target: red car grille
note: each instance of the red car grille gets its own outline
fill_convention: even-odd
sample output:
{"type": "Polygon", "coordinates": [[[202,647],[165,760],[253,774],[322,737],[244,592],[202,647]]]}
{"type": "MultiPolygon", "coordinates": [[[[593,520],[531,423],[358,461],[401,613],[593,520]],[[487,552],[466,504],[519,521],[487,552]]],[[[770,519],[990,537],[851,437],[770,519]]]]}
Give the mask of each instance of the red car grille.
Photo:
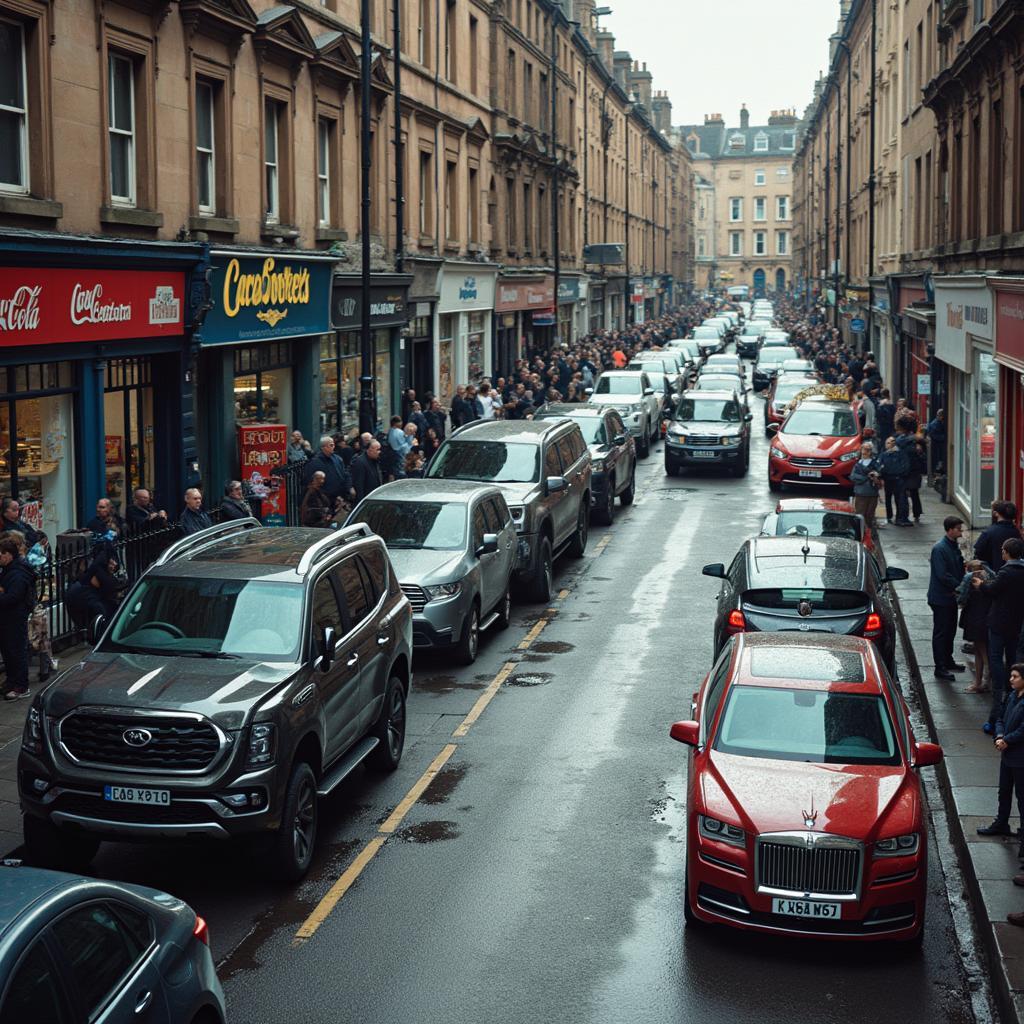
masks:
{"type": "Polygon", "coordinates": [[[856,895],[859,889],[861,852],[859,846],[807,846],[802,842],[798,845],[759,839],[758,850],[758,886],[790,892],[842,896],[856,895]]]}
{"type": "Polygon", "coordinates": [[[810,468],[828,468],[832,466],[832,460],[827,458],[799,457],[790,457],[789,462],[794,466],[810,468]]]}

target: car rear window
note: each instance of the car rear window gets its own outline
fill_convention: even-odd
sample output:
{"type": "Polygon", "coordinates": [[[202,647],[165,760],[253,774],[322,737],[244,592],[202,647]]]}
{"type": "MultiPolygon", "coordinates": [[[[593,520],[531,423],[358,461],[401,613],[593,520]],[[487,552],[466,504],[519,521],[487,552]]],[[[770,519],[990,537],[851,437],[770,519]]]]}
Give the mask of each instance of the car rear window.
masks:
{"type": "Polygon", "coordinates": [[[751,650],[748,672],[752,678],[775,679],[800,679],[829,682],[865,682],[865,676],[863,656],[858,651],[837,651],[806,647],[797,647],[787,644],[774,646],[760,646],[751,650]]]}
{"type": "Polygon", "coordinates": [[[809,602],[812,611],[850,611],[862,609],[869,604],[869,597],[862,591],[839,589],[784,588],[768,588],[747,591],[744,597],[744,604],[753,607],[772,610],[798,610],[803,602],[809,602]]]}
{"type": "Polygon", "coordinates": [[[795,511],[785,511],[778,514],[775,531],[776,535],[797,535],[799,525],[806,528],[810,536],[838,536],[850,538],[858,541],[862,540],[861,531],[861,520],[856,516],[845,513],[812,511],[799,512],[795,511]]]}

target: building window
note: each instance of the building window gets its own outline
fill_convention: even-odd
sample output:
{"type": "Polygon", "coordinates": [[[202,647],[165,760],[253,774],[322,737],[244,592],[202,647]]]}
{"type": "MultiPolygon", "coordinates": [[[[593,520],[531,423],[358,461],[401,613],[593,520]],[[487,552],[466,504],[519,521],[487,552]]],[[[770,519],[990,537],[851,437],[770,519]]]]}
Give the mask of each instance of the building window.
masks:
{"type": "Polygon", "coordinates": [[[974,0],[974,22],[977,24],[984,20],[985,16],[985,0],[974,0]]]}
{"type": "Polygon", "coordinates": [[[768,151],[769,145],[768,135],[763,132],[759,132],[755,137],[754,142],[754,152],[764,152],[768,151]]]}
{"type": "Polygon", "coordinates": [[[730,245],[730,256],[742,256],[742,241],[743,233],[738,231],[733,231],[729,233],[730,245]]]}
{"type": "Polygon", "coordinates": [[[730,221],[737,222],[742,220],[742,198],[734,197],[730,199],[730,221]]]}
{"type": "Polygon", "coordinates": [[[29,192],[29,156],[26,55],[24,30],[20,24],[0,20],[0,191],[29,192]]]}
{"type": "Polygon", "coordinates": [[[136,194],[135,167],[135,122],[134,69],[132,59],[112,52],[108,57],[108,126],[110,153],[110,185],[112,202],[119,205],[134,206],[136,194]]]}
{"type": "Polygon", "coordinates": [[[788,241],[789,231],[776,231],[776,254],[781,256],[785,255],[789,255],[789,243],[788,241]]]}
{"type": "Polygon", "coordinates": [[[766,254],[766,232],[762,231],[756,231],[754,234],[754,255],[761,256],[766,254]]]}
{"type": "Polygon", "coordinates": [[[776,219],[782,221],[789,219],[789,196],[776,196],[777,202],[776,219]]]}
{"type": "Polygon", "coordinates": [[[787,180],[789,173],[788,168],[782,167],[776,168],[776,176],[778,180],[787,180]]]}
{"type": "Polygon", "coordinates": [[[702,232],[698,237],[697,255],[700,257],[706,257],[706,237],[702,232]]]}
{"type": "Polygon", "coordinates": [[[429,66],[429,36],[430,14],[430,0],[419,0],[419,20],[417,32],[417,59],[420,65],[429,66]]]}
{"type": "Polygon", "coordinates": [[[795,150],[795,145],[796,135],[795,131],[787,131],[783,133],[780,149],[785,150],[795,150]]]}
{"type": "Polygon", "coordinates": [[[506,248],[510,250],[515,249],[517,242],[516,227],[517,221],[515,215],[515,183],[513,178],[506,178],[505,228],[505,236],[506,248]]]}
{"type": "Polygon", "coordinates": [[[766,220],[766,198],[762,196],[754,198],[754,221],[762,221],[766,220]]]}
{"type": "Polygon", "coordinates": [[[478,64],[479,60],[478,37],[478,19],[471,15],[469,23],[469,45],[470,67],[470,90],[472,94],[477,95],[479,88],[479,75],[478,64]]]}
{"type": "Polygon", "coordinates": [[[334,126],[333,122],[321,117],[318,121],[317,148],[317,177],[318,219],[320,226],[329,226],[331,222],[331,207],[330,184],[331,144],[334,126]]]}
{"type": "Polygon", "coordinates": [[[451,82],[455,82],[456,74],[455,6],[454,0],[447,0],[445,16],[445,49],[444,56],[445,77],[451,82]]]}
{"type": "Polygon", "coordinates": [[[217,206],[216,187],[215,118],[215,102],[214,87],[212,83],[201,81],[196,83],[196,150],[197,204],[200,214],[215,215],[217,206]]]}
{"type": "Polygon", "coordinates": [[[766,173],[764,169],[757,169],[754,173],[754,182],[755,186],[763,186],[766,182],[766,173]]]}
{"type": "Polygon", "coordinates": [[[457,164],[452,161],[446,161],[445,188],[445,240],[455,240],[457,236],[457,215],[456,211],[457,197],[457,164]]]}
{"type": "Polygon", "coordinates": [[[265,99],[264,150],[265,178],[265,218],[268,223],[277,223],[280,219],[280,125],[282,104],[272,99],[265,99]]]}
{"type": "Polygon", "coordinates": [[[532,217],[533,213],[532,206],[532,193],[530,184],[523,184],[522,188],[523,202],[522,218],[523,230],[523,240],[524,250],[529,251],[532,246],[533,237],[532,228],[532,217]]]}
{"type": "Polygon", "coordinates": [[[470,167],[468,174],[468,212],[469,216],[468,231],[469,241],[475,243],[480,242],[480,221],[479,214],[481,197],[478,188],[478,169],[470,167]]]}
{"type": "Polygon", "coordinates": [[[420,235],[428,238],[433,236],[431,201],[433,192],[432,169],[432,154],[421,151],[419,159],[419,225],[420,235]]]}

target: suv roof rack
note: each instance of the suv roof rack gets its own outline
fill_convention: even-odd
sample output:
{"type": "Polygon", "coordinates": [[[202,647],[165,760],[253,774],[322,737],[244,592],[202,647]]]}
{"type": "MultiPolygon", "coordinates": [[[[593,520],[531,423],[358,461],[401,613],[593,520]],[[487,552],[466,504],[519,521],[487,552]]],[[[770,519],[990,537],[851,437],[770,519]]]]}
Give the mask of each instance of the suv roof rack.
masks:
{"type": "Polygon", "coordinates": [[[305,550],[296,567],[296,574],[305,575],[311,567],[328,554],[333,548],[342,546],[351,541],[373,536],[373,532],[366,523],[358,523],[341,527],[305,550]]]}
{"type": "Polygon", "coordinates": [[[164,565],[172,559],[179,557],[191,549],[202,545],[212,540],[225,537],[233,533],[256,528],[262,528],[262,524],[254,517],[248,517],[238,520],[231,520],[225,523],[220,523],[185,537],[168,547],[154,562],[154,566],[164,565]]]}

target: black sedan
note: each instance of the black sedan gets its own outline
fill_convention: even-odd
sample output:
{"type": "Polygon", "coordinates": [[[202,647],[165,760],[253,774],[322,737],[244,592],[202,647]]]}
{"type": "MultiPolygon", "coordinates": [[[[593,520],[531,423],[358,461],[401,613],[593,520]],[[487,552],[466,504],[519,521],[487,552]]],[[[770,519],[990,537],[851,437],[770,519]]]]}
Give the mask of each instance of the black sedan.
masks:
{"type": "Polygon", "coordinates": [[[883,575],[873,555],[855,540],[843,537],[798,536],[754,537],[745,542],[727,569],[722,563],[706,564],[702,574],[721,579],[714,630],[716,657],[731,635],[742,632],[762,631],[811,633],[820,632],[862,636],[873,641],[890,673],[895,672],[896,627],[889,583],[909,578],[906,571],[891,566],[883,575]]]}

